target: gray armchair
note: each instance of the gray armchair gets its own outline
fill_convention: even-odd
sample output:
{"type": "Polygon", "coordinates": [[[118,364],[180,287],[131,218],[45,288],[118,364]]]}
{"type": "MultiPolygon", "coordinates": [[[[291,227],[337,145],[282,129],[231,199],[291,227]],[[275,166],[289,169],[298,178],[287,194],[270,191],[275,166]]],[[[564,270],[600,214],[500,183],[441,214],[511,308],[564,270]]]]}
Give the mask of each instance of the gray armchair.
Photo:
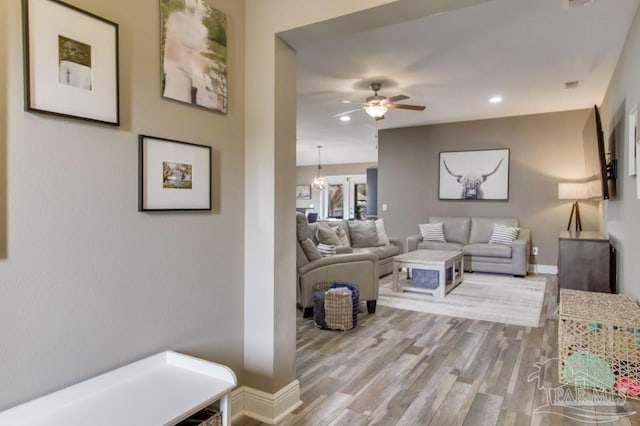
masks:
{"type": "Polygon", "coordinates": [[[302,311],[305,318],[313,315],[313,286],[318,283],[335,281],[351,283],[357,285],[359,289],[360,301],[367,301],[367,308],[369,313],[375,312],[378,295],[378,259],[375,254],[367,253],[337,254],[323,257],[313,242],[310,238],[307,220],[304,214],[297,213],[297,302],[302,311]]]}

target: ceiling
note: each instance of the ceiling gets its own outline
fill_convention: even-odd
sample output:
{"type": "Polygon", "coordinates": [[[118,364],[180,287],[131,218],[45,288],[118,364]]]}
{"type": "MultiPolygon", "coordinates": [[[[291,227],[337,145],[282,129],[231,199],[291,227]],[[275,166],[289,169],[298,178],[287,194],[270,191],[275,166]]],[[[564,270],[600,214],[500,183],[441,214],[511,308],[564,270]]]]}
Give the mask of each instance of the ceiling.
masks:
{"type": "MultiPolygon", "coordinates": [[[[344,35],[338,38],[329,34],[323,39],[301,43],[293,36],[283,38],[297,51],[297,165],[314,165],[318,163],[318,145],[322,145],[322,164],[377,162],[377,129],[383,129],[587,108],[602,102],[625,39],[640,0],[598,0],[590,6],[566,9],[564,0],[489,0],[479,4],[418,19],[344,35]],[[425,111],[391,110],[377,123],[362,110],[350,114],[351,121],[344,123],[331,115],[358,107],[339,102],[343,100],[362,101],[373,94],[368,85],[373,81],[384,82],[379,94],[390,97],[401,93],[411,98],[398,103],[426,105],[425,111]],[[489,98],[495,95],[503,96],[502,103],[489,103],[489,98]],[[578,88],[567,89],[564,82],[580,81],[578,88]]],[[[339,23],[345,27],[350,19],[359,19],[356,14],[339,23]]]]}

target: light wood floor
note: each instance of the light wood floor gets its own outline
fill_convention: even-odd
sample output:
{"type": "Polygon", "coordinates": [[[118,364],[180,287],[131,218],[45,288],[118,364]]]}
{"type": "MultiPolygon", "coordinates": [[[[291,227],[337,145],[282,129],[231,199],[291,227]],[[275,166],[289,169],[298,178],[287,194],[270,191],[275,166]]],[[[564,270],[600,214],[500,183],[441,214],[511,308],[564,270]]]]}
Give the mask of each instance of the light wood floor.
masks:
{"type": "MultiPolygon", "coordinates": [[[[555,414],[533,414],[534,409],[545,405],[547,393],[528,381],[528,376],[536,370],[533,363],[557,357],[557,325],[556,308],[557,280],[550,275],[543,309],[544,327],[533,328],[419,313],[378,306],[376,314],[361,314],[358,328],[346,332],[318,330],[311,321],[298,316],[297,353],[297,374],[304,404],[281,424],[290,425],[507,425],[584,425],[585,421],[576,421],[557,414],[573,415],[571,408],[550,407],[555,414]]],[[[606,408],[588,406],[583,408],[600,414],[600,425],[640,425],[640,403],[629,399],[625,405],[606,408]],[[612,423],[606,423],[606,413],[621,413],[630,411],[639,413],[612,423]]],[[[557,363],[548,363],[541,373],[542,383],[548,388],[558,385],[557,363]]],[[[244,426],[263,425],[253,419],[243,418],[233,424],[244,426]]]]}

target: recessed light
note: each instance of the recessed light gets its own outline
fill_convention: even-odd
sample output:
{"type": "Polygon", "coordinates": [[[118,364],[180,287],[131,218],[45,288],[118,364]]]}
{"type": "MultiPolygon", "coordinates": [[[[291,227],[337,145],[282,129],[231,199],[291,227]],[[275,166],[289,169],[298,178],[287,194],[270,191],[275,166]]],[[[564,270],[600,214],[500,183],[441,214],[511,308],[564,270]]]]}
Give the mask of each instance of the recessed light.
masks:
{"type": "Polygon", "coordinates": [[[499,103],[503,100],[501,96],[494,96],[489,99],[489,102],[494,103],[499,103]]]}
{"type": "Polygon", "coordinates": [[[351,120],[352,119],[348,116],[341,116],[340,119],[340,121],[346,122],[351,120]]]}

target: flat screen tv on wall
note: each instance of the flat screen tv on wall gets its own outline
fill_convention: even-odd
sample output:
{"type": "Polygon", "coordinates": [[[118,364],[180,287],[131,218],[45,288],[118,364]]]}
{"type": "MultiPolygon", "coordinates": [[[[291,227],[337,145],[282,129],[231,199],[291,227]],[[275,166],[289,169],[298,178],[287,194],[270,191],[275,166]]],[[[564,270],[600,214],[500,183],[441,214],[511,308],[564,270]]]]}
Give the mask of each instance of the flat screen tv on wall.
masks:
{"type": "Polygon", "coordinates": [[[596,199],[609,199],[614,192],[611,187],[615,181],[615,161],[611,152],[608,151],[604,137],[600,115],[597,107],[595,104],[593,111],[586,123],[583,129],[583,137],[585,168],[589,191],[589,198],[596,199]]]}

